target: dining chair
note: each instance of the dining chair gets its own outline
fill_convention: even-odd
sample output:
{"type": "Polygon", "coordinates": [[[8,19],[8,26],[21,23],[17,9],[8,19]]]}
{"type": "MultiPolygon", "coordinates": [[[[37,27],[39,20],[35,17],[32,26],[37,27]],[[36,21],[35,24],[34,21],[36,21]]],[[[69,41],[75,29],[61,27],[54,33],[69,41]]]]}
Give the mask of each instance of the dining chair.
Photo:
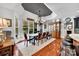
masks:
{"type": "Polygon", "coordinates": [[[41,34],[43,35],[41,35],[42,37],[41,39],[43,43],[46,37],[46,33],[45,32],[41,34]]]}
{"type": "Polygon", "coordinates": [[[45,34],[44,38],[48,37],[47,36],[47,32],[45,32],[45,34]]]}
{"type": "Polygon", "coordinates": [[[24,33],[24,46],[26,44],[28,47],[28,41],[29,43],[32,39],[33,41],[33,38],[29,39],[28,40],[27,35],[28,34],[24,33]]]}
{"type": "Polygon", "coordinates": [[[46,33],[44,31],[43,36],[44,39],[46,34],[46,33]]]}
{"type": "Polygon", "coordinates": [[[42,33],[40,38],[41,40],[41,42],[42,44],[44,39],[45,33],[42,33]]]}
{"type": "Polygon", "coordinates": [[[52,38],[52,33],[49,32],[48,35],[48,39],[52,38]]]}
{"type": "Polygon", "coordinates": [[[42,33],[39,33],[37,37],[36,38],[37,42],[38,40],[38,46],[41,40],[42,43],[42,33]]]}
{"type": "Polygon", "coordinates": [[[46,32],[46,39],[48,39],[48,36],[49,32],[46,32]]]}

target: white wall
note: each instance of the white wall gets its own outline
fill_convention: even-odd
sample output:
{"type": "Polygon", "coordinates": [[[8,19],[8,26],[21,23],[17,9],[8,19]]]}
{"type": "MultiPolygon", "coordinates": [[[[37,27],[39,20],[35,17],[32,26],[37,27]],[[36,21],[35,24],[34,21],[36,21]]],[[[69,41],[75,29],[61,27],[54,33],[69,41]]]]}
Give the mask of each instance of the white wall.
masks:
{"type": "Polygon", "coordinates": [[[16,33],[15,35],[15,25],[16,21],[15,20],[15,16],[16,16],[18,20],[18,23],[19,27],[18,25],[19,32],[18,30],[19,34],[19,36],[22,32],[22,22],[23,18],[28,19],[26,18],[31,18],[37,20],[38,18],[38,16],[30,12],[26,11],[23,9],[22,11],[20,10],[21,13],[17,13],[19,12],[15,11],[20,9],[16,9],[16,10],[11,8],[7,8],[3,6],[0,6],[0,17],[3,18],[7,18],[12,20],[12,27],[5,28],[4,30],[8,30],[12,31],[12,35],[10,36],[15,37],[16,33]],[[24,10],[24,11],[23,12],[23,10],[24,10]]]}
{"type": "MultiPolygon", "coordinates": [[[[3,18],[11,19],[12,21],[12,27],[8,27],[3,30],[7,31],[11,31],[12,32],[11,36],[14,37],[15,37],[16,33],[15,35],[15,25],[16,21],[15,20],[15,15],[17,18],[19,22],[20,13],[19,15],[16,11],[3,7],[0,7],[0,17],[3,18]]],[[[21,23],[20,22],[20,24],[21,24],[21,23]]]]}
{"type": "MultiPolygon", "coordinates": [[[[20,14],[19,21],[20,19],[19,24],[19,34],[20,34],[24,33],[22,31],[23,19],[27,20],[27,18],[29,18],[33,19],[37,21],[38,20],[38,16],[30,12],[26,11],[25,10],[22,14],[21,16],[20,14]]],[[[39,29],[38,27],[37,29],[39,29]]]]}
{"type": "MultiPolygon", "coordinates": [[[[66,31],[67,31],[67,28],[66,29],[64,28],[65,25],[64,24],[65,23],[65,20],[67,17],[64,18],[61,18],[61,38],[65,38],[67,33],[66,31]]],[[[73,22],[73,28],[72,28],[72,33],[74,33],[74,20],[73,19],[74,17],[70,17],[71,18],[71,22],[73,22]]],[[[53,28],[52,28],[52,26],[49,26],[49,28],[48,29],[45,29],[43,28],[43,30],[44,32],[49,30],[49,31],[52,31],[53,28]]],[[[43,18],[44,19],[44,18],[43,18]]],[[[53,19],[53,18],[52,19],[53,19]]],[[[43,26],[44,27],[44,26],[43,26]]],[[[48,26],[47,27],[48,27],[48,26]]]]}
{"type": "MultiPolygon", "coordinates": [[[[64,26],[65,20],[67,17],[64,18],[62,18],[61,29],[61,37],[64,38],[65,38],[65,37],[67,33],[67,28],[64,28],[65,24],[64,26]]],[[[73,27],[71,31],[73,32],[71,33],[74,33],[74,19],[73,18],[75,17],[70,17],[71,19],[72,24],[73,23],[72,25],[73,27]]]]}
{"type": "Polygon", "coordinates": [[[10,10],[6,8],[0,7],[0,17],[5,18],[13,19],[13,11],[10,10]]]}
{"type": "Polygon", "coordinates": [[[49,26],[47,22],[46,24],[46,28],[44,28],[44,23],[43,26],[43,32],[48,32],[49,30],[49,26]]]}
{"type": "Polygon", "coordinates": [[[50,20],[55,18],[56,16],[57,18],[57,14],[53,11],[53,14],[52,12],[49,16],[45,16],[41,18],[45,20],[50,20]]]}
{"type": "Polygon", "coordinates": [[[65,38],[66,34],[66,29],[64,27],[64,21],[65,23],[64,19],[64,17],[61,22],[61,38],[65,38]]]}
{"type": "MultiPolygon", "coordinates": [[[[10,10],[6,8],[2,7],[0,7],[0,17],[3,18],[7,18],[12,20],[13,23],[14,15],[13,11],[10,10]]],[[[4,29],[7,30],[13,31],[13,28],[11,27],[4,29]]],[[[12,35],[13,37],[13,33],[12,31],[12,35]]],[[[13,27],[13,24],[12,25],[13,27]]]]}

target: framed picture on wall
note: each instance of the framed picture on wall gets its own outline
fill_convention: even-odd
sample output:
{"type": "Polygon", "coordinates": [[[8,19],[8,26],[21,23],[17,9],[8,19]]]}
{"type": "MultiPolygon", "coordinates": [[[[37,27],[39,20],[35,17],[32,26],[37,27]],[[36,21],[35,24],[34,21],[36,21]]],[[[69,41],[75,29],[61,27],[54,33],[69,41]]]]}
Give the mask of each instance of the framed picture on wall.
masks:
{"type": "Polygon", "coordinates": [[[8,27],[12,27],[12,20],[10,19],[6,19],[8,27]]]}
{"type": "Polygon", "coordinates": [[[1,18],[0,19],[0,26],[3,27],[3,26],[6,27],[12,27],[12,20],[11,19],[1,18]]]}

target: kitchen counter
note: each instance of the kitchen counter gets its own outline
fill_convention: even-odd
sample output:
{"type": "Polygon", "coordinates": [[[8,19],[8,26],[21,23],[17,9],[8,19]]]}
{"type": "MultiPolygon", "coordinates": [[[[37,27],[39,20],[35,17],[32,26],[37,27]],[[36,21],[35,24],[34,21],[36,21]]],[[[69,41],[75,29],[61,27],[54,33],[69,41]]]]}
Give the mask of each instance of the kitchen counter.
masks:
{"type": "Polygon", "coordinates": [[[19,50],[21,55],[26,56],[32,56],[32,55],[40,50],[55,40],[56,39],[52,38],[51,39],[46,41],[46,42],[43,43],[38,46],[39,45],[33,45],[29,44],[28,48],[25,44],[24,46],[24,42],[17,44],[18,50],[19,50]]]}
{"type": "Polygon", "coordinates": [[[74,40],[78,41],[79,43],[79,34],[70,34],[69,36],[74,40]]]}
{"type": "Polygon", "coordinates": [[[79,46],[79,34],[72,34],[68,35],[73,39],[73,45],[75,46],[79,46]]]}
{"type": "Polygon", "coordinates": [[[79,56],[79,34],[71,34],[69,35],[73,40],[73,46],[75,46],[76,55],[79,56]]]}

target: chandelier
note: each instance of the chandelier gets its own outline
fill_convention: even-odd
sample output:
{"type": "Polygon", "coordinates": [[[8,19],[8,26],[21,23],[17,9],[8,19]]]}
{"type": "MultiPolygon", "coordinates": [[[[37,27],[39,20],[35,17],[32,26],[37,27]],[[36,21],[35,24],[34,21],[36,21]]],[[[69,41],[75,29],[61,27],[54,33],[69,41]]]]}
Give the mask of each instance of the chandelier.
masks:
{"type": "Polygon", "coordinates": [[[40,25],[44,24],[42,22],[40,11],[41,10],[37,11],[39,12],[38,18],[39,20],[38,21],[39,26],[40,25]]]}

